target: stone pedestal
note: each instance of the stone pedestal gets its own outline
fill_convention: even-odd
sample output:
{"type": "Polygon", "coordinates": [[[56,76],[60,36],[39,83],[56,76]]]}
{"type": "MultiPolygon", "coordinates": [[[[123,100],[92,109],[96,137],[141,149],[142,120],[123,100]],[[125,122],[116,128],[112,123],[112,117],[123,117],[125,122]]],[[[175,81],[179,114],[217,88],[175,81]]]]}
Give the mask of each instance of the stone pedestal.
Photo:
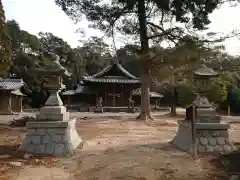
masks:
{"type": "MultiPolygon", "coordinates": [[[[228,124],[214,123],[196,123],[196,135],[197,151],[203,153],[201,152],[218,153],[229,153],[236,150],[234,146],[230,141],[229,137],[228,130],[231,126],[228,124]]],[[[187,152],[192,152],[192,125],[185,121],[179,121],[179,125],[177,134],[173,140],[173,144],[174,144],[180,149],[187,152]]]]}
{"type": "Polygon", "coordinates": [[[72,119],[74,120],[64,121],[43,121],[29,122],[27,125],[28,131],[26,136],[19,148],[20,151],[23,151],[28,153],[45,155],[62,156],[69,155],[73,155],[74,151],[82,142],[81,138],[79,137],[77,132],[75,122],[76,124],[76,119],[72,119]]]}
{"type": "Polygon", "coordinates": [[[45,106],[41,108],[39,114],[36,115],[36,119],[39,121],[68,121],[69,119],[69,112],[66,111],[66,107],[64,106],[45,106]]]}
{"type": "Polygon", "coordinates": [[[95,113],[103,113],[103,108],[101,107],[96,107],[94,110],[95,113]]]}
{"type": "Polygon", "coordinates": [[[58,156],[71,155],[75,152],[74,151],[82,142],[76,130],[76,119],[70,120],[69,115],[59,95],[59,91],[65,87],[62,83],[63,76],[71,76],[59,62],[59,56],[53,55],[55,59],[52,64],[48,65],[45,69],[38,70],[45,75],[44,80],[44,84],[45,88],[49,91],[50,95],[47,100],[44,107],[41,108],[39,114],[36,115],[36,122],[29,122],[27,125],[28,131],[26,136],[19,148],[19,150],[30,153],[37,154],[58,156]]]}

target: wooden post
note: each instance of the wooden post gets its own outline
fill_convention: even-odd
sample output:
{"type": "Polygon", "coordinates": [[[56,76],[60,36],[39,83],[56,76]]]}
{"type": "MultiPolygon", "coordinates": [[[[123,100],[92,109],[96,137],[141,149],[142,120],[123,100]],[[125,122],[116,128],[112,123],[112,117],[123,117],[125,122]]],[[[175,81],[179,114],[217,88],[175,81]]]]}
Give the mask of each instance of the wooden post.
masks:
{"type": "Polygon", "coordinates": [[[70,95],[67,95],[67,105],[69,108],[70,104],[70,95]]]}
{"type": "Polygon", "coordinates": [[[228,116],[232,115],[231,114],[231,109],[229,105],[228,107],[228,116]]]}
{"type": "Polygon", "coordinates": [[[115,87],[114,85],[113,98],[113,105],[115,108],[115,87]]]}
{"type": "Polygon", "coordinates": [[[197,151],[196,136],[196,108],[195,101],[192,106],[192,111],[193,109],[192,115],[193,113],[192,122],[192,146],[193,158],[196,159],[197,155],[197,151]]]}
{"type": "Polygon", "coordinates": [[[20,112],[24,111],[23,110],[23,96],[20,96],[19,98],[20,112]]]}
{"type": "Polygon", "coordinates": [[[105,97],[104,102],[106,108],[107,105],[107,93],[105,88],[105,97]]]}
{"type": "Polygon", "coordinates": [[[123,108],[124,106],[124,90],[123,85],[121,85],[122,89],[121,87],[122,91],[122,99],[121,97],[122,104],[121,102],[123,108]]]}
{"type": "Polygon", "coordinates": [[[9,95],[9,100],[8,109],[10,114],[12,114],[12,96],[10,92],[9,95]]]}

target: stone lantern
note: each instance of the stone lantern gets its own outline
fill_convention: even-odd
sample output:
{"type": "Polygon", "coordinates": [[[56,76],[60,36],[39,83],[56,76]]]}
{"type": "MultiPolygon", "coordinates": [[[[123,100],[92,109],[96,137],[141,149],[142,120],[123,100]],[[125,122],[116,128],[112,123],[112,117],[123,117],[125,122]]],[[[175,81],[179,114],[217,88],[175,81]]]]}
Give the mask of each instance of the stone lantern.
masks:
{"type": "Polygon", "coordinates": [[[36,119],[39,120],[43,121],[45,120],[49,121],[49,120],[53,121],[57,121],[62,120],[60,121],[65,121],[69,119],[69,114],[70,113],[66,112],[66,107],[64,106],[59,94],[60,91],[66,87],[62,84],[62,80],[63,76],[67,76],[67,77],[71,75],[59,62],[59,57],[54,55],[53,56],[55,59],[52,64],[51,64],[47,66],[43,69],[39,70],[40,73],[44,74],[44,80],[43,87],[47,89],[50,94],[45,104],[45,106],[40,109],[40,113],[38,114],[36,119]]]}
{"type": "Polygon", "coordinates": [[[212,78],[219,76],[219,73],[215,72],[212,68],[208,68],[206,65],[202,65],[201,68],[200,68],[193,72],[196,88],[196,92],[195,92],[197,95],[195,102],[194,102],[196,106],[196,118],[197,122],[220,122],[220,117],[219,119],[216,115],[215,110],[212,105],[206,96],[207,92],[208,94],[208,89],[205,87],[207,87],[210,80],[212,78]]]}
{"type": "Polygon", "coordinates": [[[69,155],[73,155],[74,151],[82,142],[76,130],[76,119],[70,119],[69,114],[66,109],[58,93],[64,86],[62,83],[62,77],[70,75],[63,66],[60,65],[58,56],[53,56],[55,59],[52,64],[46,66],[46,67],[38,71],[44,75],[44,87],[49,91],[50,95],[47,100],[44,107],[41,108],[39,113],[36,116],[36,121],[27,123],[28,132],[24,140],[20,146],[19,150],[34,154],[51,155],[58,156],[69,155]]]}
{"type": "MultiPolygon", "coordinates": [[[[178,127],[178,131],[172,142],[178,147],[183,150],[189,152],[193,152],[193,143],[196,142],[196,148],[197,152],[220,153],[230,153],[236,149],[230,140],[228,130],[231,126],[229,124],[221,123],[219,115],[217,117],[215,110],[212,105],[206,97],[208,81],[213,77],[217,77],[218,73],[213,71],[213,69],[207,67],[204,65],[200,68],[193,72],[195,78],[196,84],[196,92],[197,96],[193,104],[195,104],[195,110],[196,114],[195,118],[195,122],[193,120],[193,112],[192,117],[188,117],[188,121],[181,120],[178,122],[179,126],[178,127]],[[196,128],[196,137],[195,141],[193,141],[193,136],[192,135],[194,126],[196,128]],[[196,122],[195,126],[192,124],[196,122]]],[[[193,105],[191,105],[194,113],[193,105]]]]}

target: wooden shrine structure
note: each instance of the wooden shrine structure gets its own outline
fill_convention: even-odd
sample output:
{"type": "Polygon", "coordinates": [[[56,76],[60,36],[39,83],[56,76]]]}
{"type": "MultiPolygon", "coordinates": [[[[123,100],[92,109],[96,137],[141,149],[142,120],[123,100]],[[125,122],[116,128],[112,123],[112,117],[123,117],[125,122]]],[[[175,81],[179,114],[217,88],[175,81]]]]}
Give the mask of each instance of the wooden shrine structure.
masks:
{"type": "MultiPolygon", "coordinates": [[[[141,83],[139,78],[134,76],[130,73],[117,61],[113,61],[111,64],[98,73],[90,76],[83,76],[81,84],[79,84],[75,90],[69,90],[61,92],[61,96],[65,105],[69,108],[84,111],[90,111],[91,107],[96,107],[100,99],[101,105],[105,111],[121,111],[129,107],[130,101],[133,102],[134,106],[140,106],[141,100],[140,95],[141,97],[140,89],[141,83]]],[[[150,92],[150,98],[151,104],[156,105],[156,102],[160,102],[160,100],[163,96],[155,92],[150,92]]]]}
{"type": "Polygon", "coordinates": [[[108,66],[98,73],[91,76],[82,76],[83,81],[81,85],[80,84],[76,90],[69,90],[62,93],[63,101],[64,99],[64,104],[71,104],[78,99],[82,102],[84,101],[90,106],[95,106],[101,97],[104,108],[105,107],[127,107],[129,104],[129,99],[131,96],[132,90],[140,87],[141,84],[140,79],[134,76],[130,73],[117,61],[113,61],[113,63],[108,66]]]}
{"type": "Polygon", "coordinates": [[[121,107],[128,106],[132,90],[140,87],[141,83],[139,78],[136,77],[131,74],[120,64],[116,61],[115,60],[112,64],[108,66],[100,72],[91,76],[83,76],[83,81],[85,86],[96,91],[96,97],[97,99],[102,98],[103,102],[103,106],[116,107],[121,107]]]}
{"type": "Polygon", "coordinates": [[[22,80],[23,79],[0,79],[0,100],[1,98],[0,105],[0,114],[5,114],[3,115],[10,114],[18,113],[22,112],[22,106],[23,96],[26,96],[21,92],[21,88],[26,85],[25,84],[22,80]]]}

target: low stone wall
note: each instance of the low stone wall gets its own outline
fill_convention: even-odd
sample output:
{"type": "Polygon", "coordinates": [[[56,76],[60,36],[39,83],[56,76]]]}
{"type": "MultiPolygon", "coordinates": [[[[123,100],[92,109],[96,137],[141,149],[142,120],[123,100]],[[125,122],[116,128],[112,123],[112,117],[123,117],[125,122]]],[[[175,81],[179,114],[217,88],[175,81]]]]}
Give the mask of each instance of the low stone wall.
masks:
{"type": "MultiPolygon", "coordinates": [[[[199,152],[220,153],[220,152],[225,153],[229,153],[236,150],[236,149],[229,139],[229,132],[228,134],[229,125],[227,124],[213,123],[197,123],[196,126],[196,135],[197,151],[199,152]]],[[[174,139],[173,140],[173,144],[174,144],[181,149],[188,152],[192,152],[192,134],[191,125],[186,122],[179,122],[179,127],[178,132],[174,139]]]]}
{"type": "Polygon", "coordinates": [[[67,155],[71,155],[73,154],[75,149],[81,144],[81,138],[78,136],[75,125],[76,121],[74,118],[73,120],[68,121],[64,121],[42,122],[34,122],[28,123],[27,128],[28,126],[28,131],[26,136],[23,142],[20,146],[19,150],[22,151],[29,153],[46,155],[63,156],[67,155]]]}

